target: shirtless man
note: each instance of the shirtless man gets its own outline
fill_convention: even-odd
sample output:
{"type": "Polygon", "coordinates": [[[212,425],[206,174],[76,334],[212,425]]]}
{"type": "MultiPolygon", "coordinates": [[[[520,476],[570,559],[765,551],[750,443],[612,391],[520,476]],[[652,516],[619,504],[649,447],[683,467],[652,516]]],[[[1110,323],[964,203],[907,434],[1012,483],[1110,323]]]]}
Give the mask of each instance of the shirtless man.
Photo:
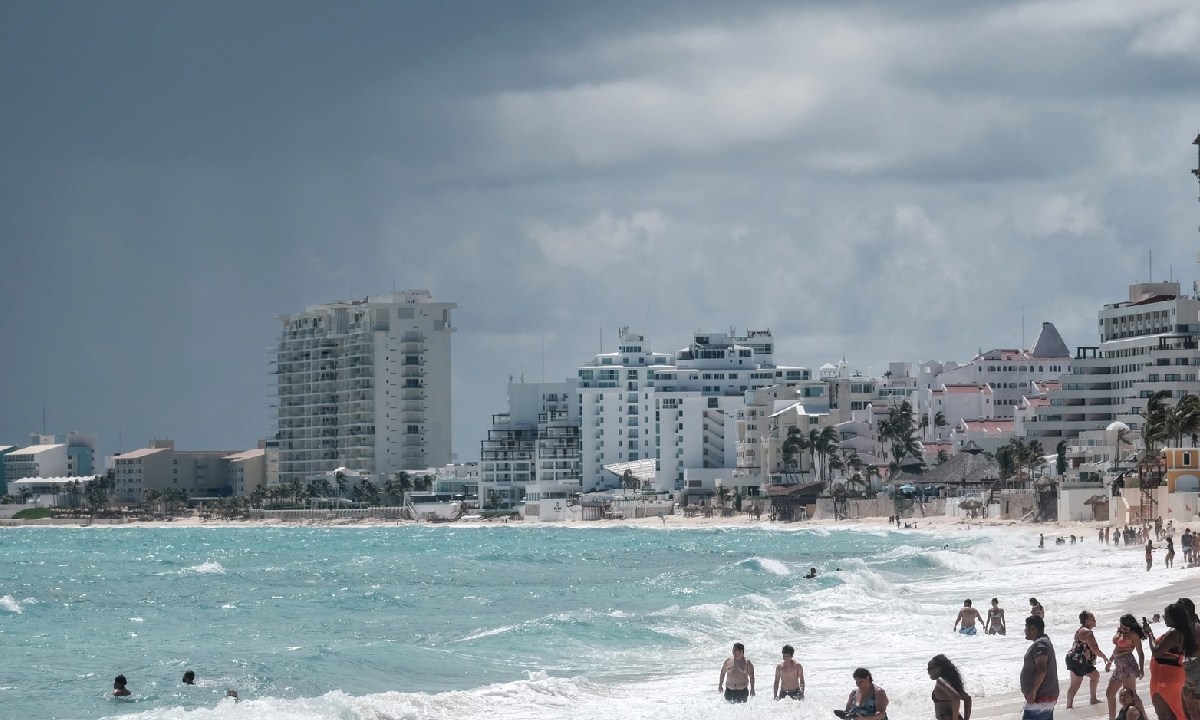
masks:
{"type": "Polygon", "coordinates": [[[773,693],[776,700],[780,700],[786,697],[799,700],[804,698],[805,683],[802,665],[794,661],[794,648],[790,645],[785,645],[782,649],[783,661],[777,665],[775,676],[773,693]]]}
{"type": "Polygon", "coordinates": [[[983,619],[979,613],[972,606],[972,601],[968,599],[964,600],[963,607],[959,612],[954,623],[954,629],[964,635],[975,635],[977,631],[975,624],[977,620],[983,626],[983,619]],[[960,622],[962,626],[960,631],[959,627],[960,622]]]}
{"type": "Polygon", "coordinates": [[[721,668],[718,686],[718,692],[723,692],[727,702],[736,703],[743,703],[747,701],[749,696],[754,696],[754,668],[752,662],[745,658],[744,645],[739,642],[733,645],[732,656],[726,659],[721,668]]]}

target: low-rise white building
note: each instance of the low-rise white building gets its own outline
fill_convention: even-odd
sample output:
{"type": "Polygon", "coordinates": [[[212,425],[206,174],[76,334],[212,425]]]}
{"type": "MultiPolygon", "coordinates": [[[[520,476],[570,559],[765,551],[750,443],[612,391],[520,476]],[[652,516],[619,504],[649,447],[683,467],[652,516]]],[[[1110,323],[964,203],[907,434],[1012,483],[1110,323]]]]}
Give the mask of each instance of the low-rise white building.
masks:
{"type": "Polygon", "coordinates": [[[10,486],[13,481],[28,478],[52,477],[69,475],[67,444],[55,443],[33,445],[14,450],[4,456],[4,470],[6,479],[10,486]]]}
{"type": "Polygon", "coordinates": [[[266,487],[266,450],[259,448],[229,455],[223,458],[228,464],[228,474],[232,495],[236,497],[249,497],[257,488],[266,487]]]}

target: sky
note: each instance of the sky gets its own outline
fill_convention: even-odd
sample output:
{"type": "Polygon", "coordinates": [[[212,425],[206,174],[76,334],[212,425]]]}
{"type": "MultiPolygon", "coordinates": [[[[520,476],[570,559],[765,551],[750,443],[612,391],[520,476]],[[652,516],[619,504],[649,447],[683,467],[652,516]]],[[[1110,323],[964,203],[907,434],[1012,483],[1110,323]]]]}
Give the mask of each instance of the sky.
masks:
{"type": "Polygon", "coordinates": [[[657,351],[683,348],[695,332],[771,329],[778,363],[812,367],[845,357],[851,368],[880,375],[889,361],[968,360],[983,349],[1032,345],[1041,321],[1053,321],[1069,346],[1096,345],[1100,305],[1125,300],[1129,282],[1175,278],[1188,290],[1200,275],[1195,136],[1200,128],[1200,4],[1193,0],[771,1],[442,2],[12,1],[0,7],[0,444],[24,444],[35,431],[99,433],[103,455],[143,447],[153,438],[172,438],[180,449],[245,449],[270,433],[268,352],[280,327],[274,317],[321,303],[418,287],[457,305],[453,357],[454,448],[460,461],[475,460],[492,414],[505,411],[508,379],[560,381],[602,349],[614,351],[619,326],[645,332],[657,351]]]}

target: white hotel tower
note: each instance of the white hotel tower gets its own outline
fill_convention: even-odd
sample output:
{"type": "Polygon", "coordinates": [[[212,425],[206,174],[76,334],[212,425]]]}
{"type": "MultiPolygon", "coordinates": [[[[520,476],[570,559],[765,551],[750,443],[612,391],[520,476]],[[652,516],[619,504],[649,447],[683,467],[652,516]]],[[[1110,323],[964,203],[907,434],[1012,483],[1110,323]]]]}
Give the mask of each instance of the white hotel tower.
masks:
{"type": "Polygon", "coordinates": [[[808,369],[775,367],[773,337],[769,331],[748,331],[744,337],[723,333],[697,333],[690,345],[673,354],[652,351],[645,336],[622,329],[616,353],[602,353],[578,370],[580,406],[580,470],[583,491],[615,486],[617,477],[603,466],[646,459],[656,460],[656,489],[670,491],[687,488],[711,489],[716,479],[731,479],[737,466],[737,411],[743,407],[747,392],[770,385],[809,378],[808,369]]]}
{"type": "Polygon", "coordinates": [[[369,474],[380,481],[393,472],[445,465],[451,461],[451,312],[457,304],[435,302],[428,290],[413,290],[309,307],[303,314],[278,316],[282,328],[271,360],[276,381],[277,438],[279,445],[279,481],[286,484],[295,478],[306,484],[314,475],[343,467],[369,474]]]}

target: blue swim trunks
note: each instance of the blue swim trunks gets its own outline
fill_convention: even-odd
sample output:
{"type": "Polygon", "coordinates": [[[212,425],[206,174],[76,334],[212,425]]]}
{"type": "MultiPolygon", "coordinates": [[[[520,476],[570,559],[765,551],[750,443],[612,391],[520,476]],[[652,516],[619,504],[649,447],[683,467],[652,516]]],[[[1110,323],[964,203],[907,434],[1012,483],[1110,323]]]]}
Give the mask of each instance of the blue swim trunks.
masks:
{"type": "Polygon", "coordinates": [[[967,635],[971,636],[976,635],[976,628],[973,626],[964,626],[959,630],[960,634],[967,635]]]}
{"type": "Polygon", "coordinates": [[[1022,720],[1053,720],[1054,709],[1057,699],[1033,703],[1026,703],[1023,707],[1022,716],[1022,720]]]}

